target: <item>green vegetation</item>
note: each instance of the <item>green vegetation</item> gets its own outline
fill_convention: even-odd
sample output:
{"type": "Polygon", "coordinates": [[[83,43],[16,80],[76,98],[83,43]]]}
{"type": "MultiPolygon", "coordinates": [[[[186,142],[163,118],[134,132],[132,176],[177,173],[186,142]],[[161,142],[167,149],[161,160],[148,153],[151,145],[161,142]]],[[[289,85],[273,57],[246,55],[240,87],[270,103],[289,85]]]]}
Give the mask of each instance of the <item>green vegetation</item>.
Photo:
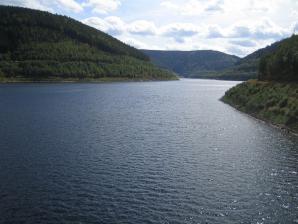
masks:
{"type": "Polygon", "coordinates": [[[223,70],[232,66],[239,61],[239,58],[235,56],[226,54],[221,52],[208,50],[192,51],[163,51],[147,50],[143,50],[144,53],[148,55],[153,63],[158,66],[162,68],[168,69],[184,77],[193,78],[218,78],[218,72],[223,70]]]}
{"type": "Polygon", "coordinates": [[[290,83],[278,83],[270,82],[252,81],[248,81],[238,85],[227,92],[223,98],[223,101],[233,106],[242,111],[253,115],[261,119],[269,121],[275,124],[286,126],[292,130],[298,132],[298,84],[296,83],[288,84],[290,83]]]}
{"type": "Polygon", "coordinates": [[[225,70],[223,71],[214,72],[210,72],[203,74],[202,74],[199,76],[194,77],[192,78],[210,79],[222,80],[241,81],[245,81],[250,79],[256,76],[255,72],[236,71],[230,70],[225,70]]]}
{"type": "Polygon", "coordinates": [[[287,128],[298,133],[298,53],[298,36],[291,36],[293,37],[281,41],[273,52],[262,57],[259,67],[259,81],[255,80],[248,81],[238,85],[227,91],[222,100],[227,103],[242,111],[250,114],[256,117],[287,128]]]}
{"type": "Polygon", "coordinates": [[[156,67],[149,62],[149,58],[140,51],[123,43],[116,39],[104,33],[65,16],[54,15],[47,12],[16,7],[0,6],[0,81],[14,81],[67,80],[124,80],[166,80],[177,79],[173,73],[156,67]]]}
{"type": "Polygon", "coordinates": [[[273,53],[266,56],[262,58],[260,63],[259,78],[261,80],[265,80],[288,81],[298,81],[298,36],[293,35],[292,37],[282,41],[282,44],[273,53]]]}

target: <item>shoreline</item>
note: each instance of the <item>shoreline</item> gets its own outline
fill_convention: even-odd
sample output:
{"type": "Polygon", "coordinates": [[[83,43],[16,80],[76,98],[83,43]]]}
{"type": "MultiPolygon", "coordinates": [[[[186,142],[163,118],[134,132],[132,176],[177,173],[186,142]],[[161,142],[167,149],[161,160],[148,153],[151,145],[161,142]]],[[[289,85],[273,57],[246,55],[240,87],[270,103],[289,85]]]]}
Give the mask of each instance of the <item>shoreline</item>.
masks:
{"type": "Polygon", "coordinates": [[[233,104],[224,100],[223,98],[224,97],[220,98],[220,101],[233,108],[239,112],[256,120],[260,122],[266,123],[267,125],[271,125],[270,126],[280,130],[286,133],[288,133],[298,137],[298,130],[296,130],[292,129],[287,126],[279,124],[277,124],[267,119],[261,117],[256,114],[249,113],[245,111],[240,109],[239,106],[233,104]]]}
{"type": "Polygon", "coordinates": [[[180,80],[177,76],[177,79],[139,79],[119,78],[109,78],[89,79],[50,79],[36,80],[32,79],[16,78],[15,79],[7,78],[0,79],[0,84],[51,84],[66,83],[64,84],[70,83],[68,84],[75,83],[87,83],[91,84],[92,83],[96,84],[103,83],[107,83],[128,82],[149,82],[170,81],[178,81],[180,80]]]}

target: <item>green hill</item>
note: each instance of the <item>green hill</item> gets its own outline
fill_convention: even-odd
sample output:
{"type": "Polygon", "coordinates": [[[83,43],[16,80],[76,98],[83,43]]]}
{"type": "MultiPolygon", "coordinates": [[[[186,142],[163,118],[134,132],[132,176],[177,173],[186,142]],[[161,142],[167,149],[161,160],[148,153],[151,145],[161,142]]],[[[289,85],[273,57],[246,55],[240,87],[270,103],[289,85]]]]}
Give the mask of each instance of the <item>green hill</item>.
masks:
{"type": "Polygon", "coordinates": [[[152,62],[156,65],[160,67],[168,69],[184,77],[195,78],[211,78],[216,72],[221,71],[232,66],[239,61],[239,58],[235,56],[226,54],[221,52],[208,50],[190,51],[165,51],[147,50],[143,50],[144,53],[149,56],[152,62]]]}
{"type": "Polygon", "coordinates": [[[281,42],[276,42],[271,45],[264,48],[258,50],[241,59],[232,66],[231,67],[219,72],[213,75],[219,79],[237,80],[241,80],[243,81],[251,79],[256,79],[258,74],[258,69],[260,61],[261,58],[275,51],[279,45],[280,43],[281,42]]]}
{"type": "Polygon", "coordinates": [[[235,56],[216,51],[205,50],[193,51],[169,51],[147,50],[142,50],[151,60],[154,64],[162,68],[168,69],[176,73],[181,76],[191,78],[221,79],[222,80],[239,80],[243,81],[257,78],[258,72],[258,68],[261,58],[273,52],[279,46],[280,42],[277,42],[273,44],[258,50],[243,58],[239,58],[235,56]]]}
{"type": "Polygon", "coordinates": [[[275,50],[267,54],[260,59],[258,76],[259,80],[252,80],[241,84],[227,91],[223,99],[223,101],[242,111],[250,114],[256,117],[286,128],[298,133],[298,36],[293,35],[292,37],[277,43],[275,50]]]}
{"type": "Polygon", "coordinates": [[[156,67],[149,62],[149,58],[140,51],[123,43],[116,39],[100,31],[83,24],[75,20],[65,16],[56,15],[46,12],[18,7],[0,6],[0,80],[5,81],[50,80],[96,80],[119,79],[150,80],[163,80],[176,79],[176,76],[170,72],[156,67]]]}
{"type": "Polygon", "coordinates": [[[261,59],[259,69],[259,79],[262,80],[286,81],[293,82],[298,82],[298,35],[294,35],[290,38],[286,39],[280,43],[279,47],[271,54],[266,55],[261,59]]]}
{"type": "Polygon", "coordinates": [[[271,45],[256,51],[243,58],[239,58],[235,56],[216,51],[205,50],[193,51],[165,51],[143,50],[144,53],[149,56],[152,62],[159,67],[168,69],[184,77],[229,80],[239,80],[243,81],[257,78],[259,65],[261,58],[273,52],[277,49],[281,42],[276,42],[271,45]]]}

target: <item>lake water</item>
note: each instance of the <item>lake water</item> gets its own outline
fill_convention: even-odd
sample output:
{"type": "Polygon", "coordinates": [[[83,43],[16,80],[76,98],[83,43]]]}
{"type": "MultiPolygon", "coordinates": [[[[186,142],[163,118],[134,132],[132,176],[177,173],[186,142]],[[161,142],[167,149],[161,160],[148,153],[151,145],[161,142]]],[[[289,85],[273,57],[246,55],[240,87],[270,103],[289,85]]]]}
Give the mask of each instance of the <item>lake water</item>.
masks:
{"type": "Polygon", "coordinates": [[[72,224],[95,223],[130,223],[134,224],[151,223],[229,223],[298,223],[298,137],[288,134],[239,112],[219,101],[224,92],[237,83],[233,82],[202,80],[182,80],[169,82],[117,83],[101,84],[20,84],[0,85],[0,223],[29,223],[68,223],[72,224]]]}

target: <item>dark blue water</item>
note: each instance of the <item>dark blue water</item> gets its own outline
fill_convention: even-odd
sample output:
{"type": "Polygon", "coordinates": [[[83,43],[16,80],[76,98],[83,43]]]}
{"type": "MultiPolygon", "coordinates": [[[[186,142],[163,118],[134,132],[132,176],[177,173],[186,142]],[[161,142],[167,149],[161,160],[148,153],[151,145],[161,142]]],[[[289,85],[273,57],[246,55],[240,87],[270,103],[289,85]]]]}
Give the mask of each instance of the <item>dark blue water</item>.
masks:
{"type": "Polygon", "coordinates": [[[168,82],[93,84],[22,84],[0,85],[0,223],[72,223],[137,223],[293,223],[298,222],[298,138],[288,134],[239,112],[217,100],[236,82],[190,80],[168,82]]]}

